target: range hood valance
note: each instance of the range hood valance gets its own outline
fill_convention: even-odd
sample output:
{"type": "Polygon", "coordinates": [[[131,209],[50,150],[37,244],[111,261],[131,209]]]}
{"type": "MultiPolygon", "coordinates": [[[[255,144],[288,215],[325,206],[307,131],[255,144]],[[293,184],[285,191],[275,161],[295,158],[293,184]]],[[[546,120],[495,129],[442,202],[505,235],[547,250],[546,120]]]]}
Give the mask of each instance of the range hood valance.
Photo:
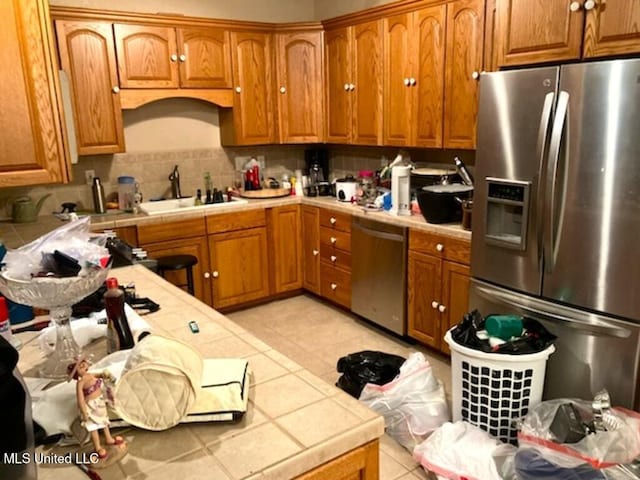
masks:
{"type": "Polygon", "coordinates": [[[202,100],[218,106],[228,108],[233,106],[233,90],[229,89],[121,89],[119,93],[122,109],[135,109],[143,105],[159,100],[171,98],[190,98],[202,100]]]}

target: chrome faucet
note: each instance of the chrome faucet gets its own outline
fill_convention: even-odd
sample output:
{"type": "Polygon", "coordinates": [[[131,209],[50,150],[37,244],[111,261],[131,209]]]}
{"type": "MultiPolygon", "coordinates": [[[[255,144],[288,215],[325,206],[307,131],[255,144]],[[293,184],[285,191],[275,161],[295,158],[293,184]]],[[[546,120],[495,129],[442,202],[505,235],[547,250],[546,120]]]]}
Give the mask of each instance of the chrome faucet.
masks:
{"type": "Polygon", "coordinates": [[[173,198],[177,199],[181,198],[180,183],[180,178],[178,169],[178,165],[175,165],[173,171],[168,178],[171,182],[171,189],[173,198]]]}

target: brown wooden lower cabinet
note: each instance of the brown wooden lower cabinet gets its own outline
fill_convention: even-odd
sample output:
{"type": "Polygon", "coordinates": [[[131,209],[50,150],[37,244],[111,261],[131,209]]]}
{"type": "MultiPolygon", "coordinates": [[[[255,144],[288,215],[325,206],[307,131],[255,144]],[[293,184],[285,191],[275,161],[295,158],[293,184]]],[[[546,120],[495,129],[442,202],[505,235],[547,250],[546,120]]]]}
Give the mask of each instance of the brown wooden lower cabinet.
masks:
{"type": "Polygon", "coordinates": [[[320,268],[321,272],[320,276],[321,280],[321,296],[326,298],[349,309],[351,308],[351,272],[337,268],[332,265],[322,261],[320,268]]]}
{"type": "MultiPolygon", "coordinates": [[[[139,246],[148,252],[149,258],[158,258],[163,256],[185,254],[193,255],[198,259],[198,263],[193,267],[194,287],[195,297],[209,305],[211,301],[210,288],[205,275],[209,262],[205,225],[203,218],[197,218],[156,224],[143,225],[137,226],[137,239],[139,246]]],[[[169,282],[178,285],[186,284],[186,272],[182,270],[174,272],[167,272],[166,277],[169,282]]]]}
{"type": "Polygon", "coordinates": [[[301,211],[302,245],[303,281],[303,287],[307,290],[318,295],[320,294],[320,239],[319,208],[302,204],[301,211]]]}
{"type": "Polygon", "coordinates": [[[470,242],[412,230],[410,234],[408,261],[408,335],[425,344],[446,353],[451,353],[443,338],[447,330],[461,320],[468,309],[469,280],[470,276],[469,259],[470,242]]]}
{"type": "Polygon", "coordinates": [[[375,440],[353,450],[310,471],[296,478],[295,480],[379,480],[379,441],[375,440]]]}
{"type": "Polygon", "coordinates": [[[303,284],[302,263],[302,244],[300,210],[300,205],[284,206],[267,209],[268,248],[270,255],[269,265],[271,284],[271,293],[277,294],[301,289],[303,284]]]}
{"type": "Polygon", "coordinates": [[[266,226],[216,234],[209,236],[210,272],[213,288],[213,308],[221,308],[233,306],[267,297],[269,293],[269,281],[267,258],[267,235],[266,226]]]}

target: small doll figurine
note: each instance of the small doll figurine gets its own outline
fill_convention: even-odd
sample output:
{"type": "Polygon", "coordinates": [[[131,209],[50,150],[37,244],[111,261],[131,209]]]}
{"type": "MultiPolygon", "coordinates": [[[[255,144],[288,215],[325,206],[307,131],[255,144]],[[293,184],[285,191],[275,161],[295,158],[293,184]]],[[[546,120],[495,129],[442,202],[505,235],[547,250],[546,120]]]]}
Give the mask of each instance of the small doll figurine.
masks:
{"type": "Polygon", "coordinates": [[[105,442],[107,446],[114,446],[126,445],[124,439],[119,436],[112,437],[109,427],[109,421],[106,402],[103,392],[104,379],[109,380],[111,376],[108,371],[100,373],[88,373],[89,361],[83,356],[79,356],[76,362],[67,366],[68,378],[77,380],[76,393],[78,406],[83,425],[90,434],[95,451],[100,459],[106,459],[107,451],[100,443],[99,429],[104,430],[105,442]]]}

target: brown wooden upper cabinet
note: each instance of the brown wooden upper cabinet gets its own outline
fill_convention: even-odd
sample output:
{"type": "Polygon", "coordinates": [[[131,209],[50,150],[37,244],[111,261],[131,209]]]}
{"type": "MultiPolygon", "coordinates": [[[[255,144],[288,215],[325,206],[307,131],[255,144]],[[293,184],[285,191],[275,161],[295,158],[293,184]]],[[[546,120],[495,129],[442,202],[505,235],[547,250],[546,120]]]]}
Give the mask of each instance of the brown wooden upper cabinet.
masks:
{"type": "Polygon", "coordinates": [[[384,145],[431,147],[442,147],[445,45],[446,13],[446,4],[426,8],[413,12],[391,16],[384,19],[384,145]]]}
{"type": "Polygon", "coordinates": [[[214,28],[195,27],[175,28],[171,27],[129,24],[113,24],[121,88],[231,88],[231,72],[229,34],[226,30],[214,28]]]}
{"type": "Polygon", "coordinates": [[[506,66],[561,61],[640,52],[640,3],[636,0],[619,0],[615,1],[595,0],[550,0],[543,2],[520,2],[516,0],[497,0],[497,16],[496,41],[498,45],[498,66],[506,66]]]}
{"type": "Polygon", "coordinates": [[[412,12],[385,17],[384,25],[384,144],[433,148],[475,148],[478,85],[477,79],[483,66],[484,36],[484,14],[485,2],[481,0],[458,0],[447,4],[431,6],[412,12]]]}
{"type": "Polygon", "coordinates": [[[478,79],[483,67],[485,15],[485,0],[456,0],[447,4],[447,20],[444,104],[444,132],[443,147],[449,148],[474,149],[476,142],[476,126],[478,95],[478,79]]]}
{"type": "Polygon", "coordinates": [[[325,31],[325,50],[327,142],[378,145],[382,143],[383,33],[382,19],[369,22],[325,31]]]}
{"type": "Polygon", "coordinates": [[[314,31],[286,32],[276,34],[277,97],[280,141],[284,143],[316,143],[324,141],[323,90],[323,34],[321,30],[314,31]]]}
{"type": "Polygon", "coordinates": [[[221,140],[223,145],[243,145],[276,143],[275,112],[273,58],[273,36],[272,32],[251,31],[231,32],[231,44],[234,92],[233,109],[220,109],[221,140]]]}
{"type": "Polygon", "coordinates": [[[0,43],[2,50],[0,57],[0,106],[0,187],[62,182],[69,181],[67,154],[64,142],[61,120],[60,87],[57,77],[57,69],[47,0],[11,0],[0,2],[0,12],[3,24],[0,30],[0,43]]]}
{"type": "Polygon", "coordinates": [[[99,21],[69,20],[56,20],[55,22],[61,66],[68,76],[72,93],[72,99],[78,154],[83,155],[116,153],[124,151],[124,135],[122,123],[122,112],[114,43],[111,23],[99,21]]]}

